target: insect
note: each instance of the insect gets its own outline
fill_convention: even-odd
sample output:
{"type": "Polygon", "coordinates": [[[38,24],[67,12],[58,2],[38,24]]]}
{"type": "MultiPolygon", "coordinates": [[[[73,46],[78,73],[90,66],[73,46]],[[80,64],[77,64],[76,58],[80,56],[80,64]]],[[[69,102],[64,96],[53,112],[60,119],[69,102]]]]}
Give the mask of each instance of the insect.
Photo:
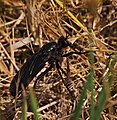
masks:
{"type": "MultiPolygon", "coordinates": [[[[65,74],[66,76],[66,72],[62,69],[60,65],[60,61],[62,61],[62,58],[74,54],[83,54],[87,52],[77,52],[74,47],[74,44],[70,43],[67,39],[67,36],[66,38],[62,36],[58,39],[58,42],[51,42],[46,44],[41,47],[39,51],[32,55],[24,64],[18,72],[14,77],[12,81],[11,80],[10,88],[10,92],[12,96],[17,96],[15,95],[21,93],[22,89],[22,84],[24,88],[26,88],[36,75],[45,67],[46,63],[50,63],[49,64],[48,68],[38,76],[39,80],[41,78],[52,69],[53,66],[56,66],[58,72],[64,84],[67,88],[69,92],[70,92],[69,88],[67,86],[65,81],[62,76],[61,72],[65,74]],[[63,55],[63,50],[68,46],[72,48],[75,51],[64,54],[63,55]]],[[[36,82],[35,83],[36,85],[36,82]]]]}

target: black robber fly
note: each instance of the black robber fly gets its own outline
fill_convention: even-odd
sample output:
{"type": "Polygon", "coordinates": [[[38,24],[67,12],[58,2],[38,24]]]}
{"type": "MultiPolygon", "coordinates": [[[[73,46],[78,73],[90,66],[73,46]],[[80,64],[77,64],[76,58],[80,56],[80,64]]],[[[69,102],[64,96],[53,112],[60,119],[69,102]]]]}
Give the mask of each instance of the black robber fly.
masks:
{"type": "Polygon", "coordinates": [[[31,56],[24,64],[21,68],[16,74],[11,82],[10,87],[10,92],[12,96],[17,96],[15,95],[21,93],[22,89],[22,85],[25,89],[33,79],[46,65],[47,62],[49,64],[48,68],[38,76],[38,80],[44,76],[49,71],[50,71],[53,66],[56,66],[58,72],[64,84],[67,88],[70,93],[70,91],[68,87],[67,87],[66,83],[63,78],[61,72],[65,74],[66,76],[66,72],[61,68],[60,63],[61,62],[63,57],[66,57],[73,54],[83,54],[87,52],[79,52],[75,51],[74,45],[69,42],[66,37],[61,36],[56,44],[56,42],[51,42],[46,44],[41,47],[39,51],[31,56]],[[74,50],[74,52],[70,52],[65,54],[63,54],[63,49],[64,49],[69,46],[74,50]]]}

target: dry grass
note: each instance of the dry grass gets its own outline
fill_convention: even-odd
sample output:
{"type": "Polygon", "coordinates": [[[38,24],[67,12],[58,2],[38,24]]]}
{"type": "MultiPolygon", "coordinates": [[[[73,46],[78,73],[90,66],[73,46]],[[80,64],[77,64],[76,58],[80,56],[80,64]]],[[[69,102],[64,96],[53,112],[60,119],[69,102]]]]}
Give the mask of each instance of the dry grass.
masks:
{"type": "MultiPolygon", "coordinates": [[[[67,0],[63,2],[64,7],[62,8],[53,0],[49,1],[45,0],[30,0],[27,2],[19,0],[18,1],[12,0],[5,0],[0,2],[0,66],[0,112],[3,113],[2,120],[9,120],[16,119],[18,116],[20,119],[21,109],[21,103],[20,105],[21,98],[18,99],[17,109],[14,108],[14,99],[10,96],[9,89],[10,82],[17,70],[19,70],[22,65],[28,57],[38,50],[38,48],[42,46],[48,42],[55,41],[62,35],[65,36],[69,33],[69,40],[76,43],[79,49],[84,51],[89,50],[90,43],[88,30],[90,31],[92,28],[92,32],[94,47],[94,55],[95,59],[94,66],[95,90],[95,95],[94,97],[96,101],[102,87],[103,79],[106,75],[108,69],[108,65],[112,58],[112,54],[116,52],[117,48],[117,4],[116,0],[111,1],[111,0],[104,1],[98,0],[94,0],[94,3],[89,0],[78,1],[76,0],[67,0]],[[69,13],[68,10],[83,24],[79,25],[69,13]]],[[[79,99],[80,94],[89,74],[90,66],[88,54],[82,55],[73,55],[68,58],[70,70],[68,79],[64,76],[65,79],[68,80],[68,85],[71,90],[76,98],[76,100],[72,101],[69,93],[66,88],[63,84],[58,74],[56,69],[54,68],[42,79],[38,83],[35,90],[36,97],[40,106],[39,110],[44,120],[69,120],[75,107],[77,99],[79,99]]],[[[114,83],[109,94],[109,96],[105,106],[105,110],[101,113],[101,120],[117,120],[117,81],[115,75],[114,83]]],[[[87,95],[82,108],[82,112],[81,119],[85,120],[89,118],[90,94],[88,91],[87,95]]],[[[67,64],[67,59],[64,59],[61,65],[64,70],[68,71],[67,64]]],[[[115,73],[112,74],[117,74],[117,65],[115,62],[114,69],[115,73]]],[[[28,113],[28,116],[32,118],[32,113],[28,113]]],[[[65,52],[72,51],[69,47],[65,52]]]]}

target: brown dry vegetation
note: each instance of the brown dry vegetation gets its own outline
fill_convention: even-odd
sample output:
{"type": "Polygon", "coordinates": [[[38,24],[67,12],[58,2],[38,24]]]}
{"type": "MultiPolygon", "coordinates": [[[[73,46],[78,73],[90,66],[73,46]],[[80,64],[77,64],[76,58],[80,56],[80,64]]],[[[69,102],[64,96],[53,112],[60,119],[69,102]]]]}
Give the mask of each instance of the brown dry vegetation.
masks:
{"type": "MultiPolygon", "coordinates": [[[[111,56],[117,49],[117,0],[104,0],[106,1],[96,0],[93,1],[89,0],[68,0],[62,1],[65,9],[63,9],[53,0],[16,0],[4,0],[0,2],[0,112],[2,113],[1,120],[5,120],[20,119],[21,111],[21,106],[20,102],[22,99],[18,97],[16,110],[14,107],[14,99],[10,95],[9,90],[9,86],[12,79],[15,74],[20,68],[29,56],[36,52],[42,45],[52,41],[56,41],[61,35],[66,36],[66,34],[69,34],[69,40],[76,43],[80,51],[82,50],[84,51],[89,50],[90,40],[88,32],[81,29],[68,14],[67,11],[68,9],[89,31],[91,30],[94,45],[94,55],[95,59],[94,64],[95,91],[95,103],[103,83],[103,79],[106,74],[108,69],[108,65],[111,60],[111,56]]],[[[66,88],[62,82],[58,74],[56,69],[54,68],[42,79],[38,82],[35,91],[36,97],[39,104],[41,110],[40,112],[44,120],[69,120],[75,107],[77,101],[79,97],[84,84],[86,81],[89,74],[90,64],[88,58],[88,53],[83,55],[75,55],[71,56],[67,59],[64,59],[61,64],[62,68],[68,72],[67,64],[67,60],[69,61],[69,65],[70,71],[68,75],[69,80],[64,76],[65,79],[68,80],[68,85],[74,95],[76,99],[72,100],[66,88]]],[[[101,116],[101,120],[117,120],[117,80],[115,75],[114,84],[111,89],[108,99],[106,103],[105,108],[101,116]]],[[[89,116],[89,105],[90,94],[91,93],[87,92],[87,96],[82,108],[82,114],[81,119],[86,120],[89,116]]],[[[115,74],[117,73],[117,64],[114,65],[115,74]]],[[[67,52],[72,50],[69,47],[64,51],[67,52]]],[[[29,114],[29,118],[33,119],[32,115],[29,114]]],[[[107,85],[107,93],[109,89],[107,85]]],[[[28,91],[27,94],[28,97],[28,91]]]]}

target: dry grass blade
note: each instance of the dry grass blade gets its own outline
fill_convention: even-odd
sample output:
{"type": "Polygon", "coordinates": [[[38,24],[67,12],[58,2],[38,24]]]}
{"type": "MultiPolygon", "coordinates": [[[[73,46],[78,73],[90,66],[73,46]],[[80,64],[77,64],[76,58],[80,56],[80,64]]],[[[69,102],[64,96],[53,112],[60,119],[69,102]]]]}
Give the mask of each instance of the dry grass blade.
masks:
{"type": "MultiPolygon", "coordinates": [[[[74,20],[76,24],[80,27],[82,28],[80,29],[82,29],[89,34],[89,33],[86,27],[82,25],[82,23],[71,13],[68,9],[67,13],[73,20],[73,22],[74,20]]],[[[63,2],[58,1],[60,0],[55,0],[60,6],[60,7],[64,9],[64,7],[62,3],[63,2]]]]}
{"type": "Polygon", "coordinates": [[[29,38],[26,38],[13,44],[12,46],[14,50],[19,48],[30,43],[32,42],[30,41],[35,41],[33,39],[28,37],[29,38]]]}
{"type": "MultiPolygon", "coordinates": [[[[44,77],[37,81],[34,91],[36,95],[37,102],[36,103],[40,107],[36,110],[41,113],[42,119],[47,120],[69,120],[74,113],[73,112],[81,96],[85,96],[81,103],[78,107],[80,109],[79,114],[81,112],[80,119],[84,120],[91,119],[98,119],[100,115],[100,120],[116,119],[117,113],[117,72],[117,62],[109,67],[110,62],[117,53],[117,9],[115,0],[93,0],[95,1],[87,0],[82,1],[80,0],[49,0],[51,1],[43,0],[2,0],[0,3],[0,93],[1,97],[0,102],[0,111],[1,115],[0,118],[4,120],[7,119],[11,120],[16,118],[21,120],[22,109],[21,111],[22,101],[22,96],[17,97],[17,103],[11,96],[9,92],[9,86],[12,78],[26,61],[44,45],[50,42],[57,42],[60,36],[67,37],[74,47],[78,47],[75,49],[77,52],[84,51],[88,51],[93,53],[94,60],[93,67],[93,71],[91,74],[91,60],[90,53],[80,54],[81,55],[76,54],[70,55],[66,60],[65,56],[60,64],[60,65],[69,76],[62,74],[63,77],[67,84],[67,86],[72,92],[75,97],[75,99],[71,101],[69,93],[65,86],[64,86],[60,77],[55,67],[52,68],[44,77]],[[14,100],[16,104],[16,111],[14,111],[14,100]],[[94,118],[96,113],[98,114],[98,118],[94,118]],[[84,90],[85,94],[82,94],[81,90],[84,90]],[[93,43],[92,49],[89,48],[93,43]],[[102,106],[101,107],[97,110],[98,106],[102,106]],[[90,39],[92,39],[92,43],[91,43],[90,39]],[[112,84],[112,87],[108,86],[112,84]],[[112,69],[112,72],[109,70],[112,69]],[[95,114],[93,113],[95,110],[95,114]],[[94,77],[87,77],[92,76],[94,77]]],[[[35,115],[30,111],[31,106],[27,103],[27,109],[24,108],[25,113],[24,116],[25,119],[35,119],[31,116],[35,115]]],[[[69,47],[68,47],[62,51],[66,54],[74,51],[69,47]]],[[[26,100],[29,104],[29,92],[26,88],[26,100]]],[[[36,77],[29,85],[32,86],[36,77]]],[[[49,66],[45,66],[44,70],[45,68],[49,66]]]]}
{"type": "Polygon", "coordinates": [[[3,72],[7,75],[9,76],[10,74],[10,72],[7,67],[5,63],[3,62],[5,61],[0,60],[0,68],[1,72],[3,72]]]}
{"type": "Polygon", "coordinates": [[[15,20],[2,24],[0,24],[0,28],[10,25],[16,22],[16,20],[15,20]]]}
{"type": "Polygon", "coordinates": [[[18,71],[19,69],[12,59],[11,58],[10,56],[1,43],[0,44],[0,45],[3,50],[11,62],[18,71]]]}

